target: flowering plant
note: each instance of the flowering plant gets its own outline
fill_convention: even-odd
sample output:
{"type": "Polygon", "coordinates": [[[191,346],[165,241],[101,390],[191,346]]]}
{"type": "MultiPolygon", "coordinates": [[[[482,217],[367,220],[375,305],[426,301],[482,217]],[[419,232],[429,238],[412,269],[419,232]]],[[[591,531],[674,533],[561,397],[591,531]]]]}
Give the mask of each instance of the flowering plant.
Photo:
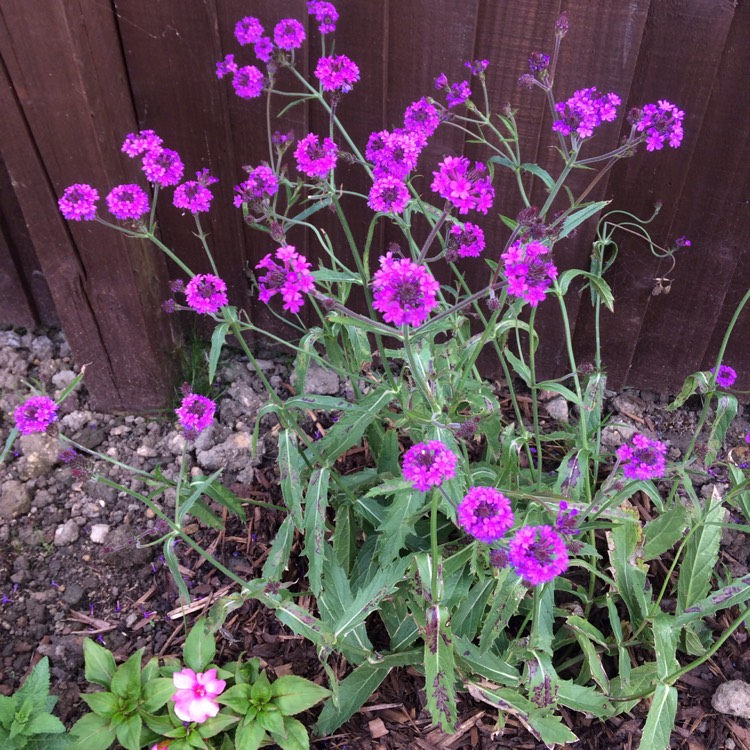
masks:
{"type": "MultiPolygon", "coordinates": [[[[424,672],[428,710],[445,732],[456,728],[459,691],[498,709],[498,729],[512,713],[548,746],[577,740],[560,716],[562,706],[606,719],[653,695],[641,747],[664,748],[676,712],[676,679],[715,649],[701,618],[750,599],[750,580],[732,580],[714,592],[712,585],[724,508],[720,497],[701,502],[691,480],[713,463],[737,407],[723,359],[734,316],[713,372],[691,375],[675,405],[699,391],[706,400],[696,433],[679,465],[668,464],[666,442],[637,433],[615,451],[603,444],[605,373],[599,342],[599,311],[615,303],[605,275],[616,255],[615,233],[624,231],[645,238],[654,253],[670,257],[691,243],[683,238],[666,250],[650,240],[645,221],[614,211],[601,218],[589,269],[557,270],[561,243],[609,203],[586,200],[601,178],[623,158],[681,145],[684,113],[666,100],[631,110],[620,147],[596,154],[596,133],[618,121],[619,95],[588,86],[557,102],[554,76],[568,17],[556,23],[552,54],[533,52],[520,83],[545,95],[553,121],[550,135],[561,158],[555,173],[521,160],[515,111],[490,112],[486,84],[489,61],[468,61],[468,80],[435,79],[441,100],[426,95],[406,108],[402,127],[373,133],[366,144],[355,144],[336,113],[343,97],[367,75],[345,54],[325,55],[326,36],[334,32],[339,13],[331,3],[309,0],[308,8],[319,24],[324,46],[311,81],[298,71],[294,54],[306,41],[299,19],[280,19],[269,35],[254,16],[239,20],[234,35],[241,46],[252,46],[258,64],[240,66],[231,53],[216,65],[240,98],[266,97],[270,112],[278,98],[317,102],[329,116],[327,133],[269,135],[268,162],[246,167],[248,178],[236,186],[234,202],[250,227],[265,232],[276,247],[256,264],[258,298],[272,309],[280,307],[296,337],[263,330],[229,302],[199,219],[212,203],[208,171],[181,185],[183,162],[152,130],[130,134],[121,149],[141,161],[152,199],[138,185],[117,186],[105,200],[118,225],[97,215],[98,190],[86,184],[71,185],[60,198],[60,211],[71,221],[96,219],[133,238],[150,240],[185,272],[163,309],[188,309],[215,320],[207,376],[213,382],[227,336],[232,333],[267,389],[269,402],[259,415],[277,418],[280,483],[286,510],[260,578],[246,581],[196,545],[181,525],[204,493],[242,515],[241,502],[212,477],[191,478],[186,446],[177,485],[155,476],[148,496],[105,480],[148,505],[164,525],[165,556],[186,599],[171,543],[178,535],[241,588],[215,606],[213,627],[250,597],[275,610],[283,623],[315,644],[332,689],[315,729],[325,735],[355,713],[393,668],[410,665],[424,672]],[[197,274],[159,239],[154,218],[157,197],[175,184],[173,203],[191,213],[210,268],[197,274]],[[558,380],[539,379],[536,315],[541,304],[559,307],[570,374],[558,380]],[[263,335],[294,353],[294,394],[280,394],[266,378],[243,335],[263,335]],[[586,287],[596,311],[595,362],[580,365],[575,357],[565,296],[586,287]],[[496,208],[495,170],[515,174],[523,209],[513,217],[499,214],[507,231],[490,238],[478,222],[496,208]],[[430,165],[424,149],[437,128],[458,128],[480,146],[481,161],[448,154],[430,165]],[[346,398],[307,393],[312,364],[334,371],[345,384],[346,398]],[[308,579],[302,584],[284,578],[296,532],[303,537],[308,579]],[[359,166],[372,183],[367,195],[348,190],[338,171],[343,161],[359,166]],[[344,200],[364,200],[374,214],[365,233],[348,224],[344,200]],[[345,253],[315,222],[323,208],[335,215],[347,244],[345,253]],[[566,416],[546,420],[540,397],[546,392],[566,401],[566,416]],[[316,265],[289,243],[309,230],[321,257],[316,265]],[[481,353],[493,354],[503,391],[483,377],[478,366],[481,353]],[[483,263],[488,274],[480,289],[471,289],[462,272],[468,263],[483,263]],[[647,563],[675,548],[667,578],[654,577],[647,563]],[[168,517],[156,500],[166,488],[178,491],[175,518],[168,517]],[[400,237],[372,260],[381,224],[400,237]],[[304,420],[311,411],[331,425],[322,436],[312,435],[304,420]],[[340,681],[327,661],[336,651],[353,669],[340,681]],[[348,472],[347,453],[364,444],[367,464],[348,472]],[[532,205],[526,175],[547,189],[542,206],[532,205]],[[301,584],[315,599],[314,610],[298,605],[291,590],[301,584]],[[574,169],[593,176],[577,194],[568,184],[574,169]],[[650,504],[655,517],[640,514],[630,499],[637,495],[650,504]],[[416,175],[420,164],[433,175],[428,190],[416,175]],[[677,662],[677,650],[697,658],[684,668],[677,662]],[[671,591],[677,592],[674,612],[661,605],[671,591]],[[707,437],[708,403],[719,403],[707,437]],[[374,644],[376,618],[387,644],[374,644]],[[304,309],[318,318],[313,326],[298,316],[304,309]]],[[[222,692],[225,673],[189,663],[177,678],[176,716],[207,717],[203,727],[223,715],[218,705],[259,717],[275,694],[259,676],[256,689],[236,685],[222,692]]],[[[177,414],[188,442],[210,427],[214,412],[213,400],[187,392],[177,414]]],[[[19,430],[54,417],[34,403],[18,419],[19,430]]],[[[292,725],[272,712],[256,725],[273,735],[292,725]]],[[[747,483],[735,474],[736,497],[743,498],[747,483]]],[[[670,280],[657,279],[654,293],[668,293],[670,280]]]]}

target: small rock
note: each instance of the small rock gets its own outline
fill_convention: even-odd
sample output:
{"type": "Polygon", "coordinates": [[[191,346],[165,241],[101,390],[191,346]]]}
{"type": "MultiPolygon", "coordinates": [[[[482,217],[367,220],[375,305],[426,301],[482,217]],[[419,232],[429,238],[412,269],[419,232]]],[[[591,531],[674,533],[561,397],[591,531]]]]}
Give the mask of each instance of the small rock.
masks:
{"type": "Polygon", "coordinates": [[[91,526],[90,538],[93,543],[100,544],[104,544],[106,538],[109,533],[110,527],[106,524],[95,524],[91,526]]]}
{"type": "Polygon", "coordinates": [[[42,433],[34,433],[26,435],[21,435],[20,444],[24,455],[19,464],[19,476],[25,480],[36,478],[48,473],[52,467],[58,460],[59,455],[63,448],[58,438],[42,433]]]}
{"type": "Polygon", "coordinates": [[[638,430],[632,425],[624,423],[618,423],[605,426],[602,432],[602,444],[610,450],[619,446],[631,439],[638,430]]]}
{"type": "Polygon", "coordinates": [[[28,512],[31,506],[31,497],[30,493],[23,483],[15,480],[9,480],[0,485],[0,519],[8,520],[28,512]]]}
{"type": "Polygon", "coordinates": [[[562,397],[558,397],[550,400],[543,406],[551,418],[563,422],[568,422],[569,418],[569,409],[567,401],[562,397]]]}
{"type": "Polygon", "coordinates": [[[68,604],[72,606],[78,604],[84,596],[84,589],[77,583],[73,582],[67,586],[62,598],[68,604]]]}
{"type": "MultiPolygon", "coordinates": [[[[307,374],[304,387],[304,392],[309,394],[330,395],[334,395],[338,393],[340,388],[340,383],[338,375],[334,371],[324,368],[315,362],[311,362],[307,374]]],[[[296,387],[294,374],[291,379],[292,383],[296,387]]]]}
{"type": "Polygon", "coordinates": [[[65,389],[75,378],[75,373],[71,370],[67,369],[55,373],[52,377],[52,382],[55,387],[59,389],[65,389]]]}
{"type": "Polygon", "coordinates": [[[57,546],[66,546],[75,542],[79,536],[79,527],[74,520],[70,519],[55,530],[54,543],[57,546]]]}
{"type": "Polygon", "coordinates": [[[712,705],[714,709],[720,713],[745,718],[750,718],[750,684],[740,680],[731,680],[720,685],[715,692],[712,698],[712,705]]]}

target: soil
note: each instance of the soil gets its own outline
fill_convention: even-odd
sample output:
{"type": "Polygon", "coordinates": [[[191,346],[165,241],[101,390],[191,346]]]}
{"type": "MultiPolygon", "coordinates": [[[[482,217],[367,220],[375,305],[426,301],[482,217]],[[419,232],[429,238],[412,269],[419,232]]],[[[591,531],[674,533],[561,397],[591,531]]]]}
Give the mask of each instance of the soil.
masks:
{"type": "MultiPolygon", "coordinates": [[[[179,655],[185,632],[182,610],[175,607],[179,595],[157,546],[147,546],[160,535],[156,518],[125,493],[87,479],[85,466],[59,460],[63,447],[52,429],[49,435],[22,436],[0,471],[0,694],[11,694],[43,654],[51,658],[52,691],[59,696],[58,714],[69,725],[83,712],[79,694],[85,690],[81,641],[87,635],[108,646],[120,661],[142,646],[148,655],[179,655]]],[[[460,728],[450,737],[432,728],[424,706],[423,678],[409,669],[393,672],[364,708],[333,736],[312,741],[315,748],[381,749],[544,748],[511,717],[502,735],[493,736],[493,712],[467,698],[459,700],[460,728]]],[[[238,356],[231,356],[218,373],[223,391],[214,426],[200,437],[191,453],[195,469],[207,474],[222,466],[224,481],[241,497],[281,503],[275,460],[274,419],[264,417],[258,453],[248,461],[251,434],[258,409],[266,402],[262,383],[238,356]]],[[[96,413],[89,408],[85,388],[81,386],[61,405],[59,427],[78,442],[147,472],[158,465],[167,477],[175,478],[184,440],[169,415],[153,417],[96,413]]],[[[738,630],[712,659],[677,683],[680,699],[672,747],[690,750],[750,749],[750,721],[718,714],[711,708],[711,697],[718,685],[733,679],[750,681],[750,661],[744,628],[738,630]]],[[[0,446],[5,444],[14,407],[29,394],[24,381],[39,381],[49,395],[57,396],[77,373],[64,335],[56,331],[21,332],[0,330],[0,421],[0,446]]],[[[292,673],[323,681],[322,670],[313,648],[287,630],[260,604],[248,603],[226,623],[217,660],[233,658],[241,651],[261,658],[276,675],[292,673]]],[[[685,448],[697,417],[694,407],[667,413],[665,397],[629,391],[607,396],[613,424],[604,435],[613,447],[634,430],[652,432],[669,443],[673,459],[685,448]]],[[[245,526],[230,516],[223,532],[194,524],[193,537],[235,571],[249,579],[259,574],[272,539],[283,518],[281,512],[253,509],[245,526]]],[[[574,713],[566,716],[583,750],[637,747],[647,707],[639,706],[632,712],[603,723],[574,713]]],[[[185,545],[178,546],[179,557],[194,603],[186,619],[188,627],[227,587],[226,582],[185,545]]],[[[734,575],[746,574],[750,565],[750,543],[743,533],[727,532],[722,543],[722,565],[734,575]]],[[[288,366],[281,360],[264,359],[259,364],[280,395],[291,393],[288,366]]],[[[100,463],[96,470],[138,491],[145,485],[121,469],[100,463]]],[[[727,447],[744,445],[747,420],[741,413],[728,434],[727,447]]],[[[321,393],[338,393],[339,383],[323,370],[310,375],[321,393]]],[[[545,407],[549,420],[564,418],[564,404],[552,396],[545,407]]],[[[732,609],[708,625],[720,633],[737,614],[732,609]]],[[[721,473],[700,491],[722,490],[721,473]]]]}

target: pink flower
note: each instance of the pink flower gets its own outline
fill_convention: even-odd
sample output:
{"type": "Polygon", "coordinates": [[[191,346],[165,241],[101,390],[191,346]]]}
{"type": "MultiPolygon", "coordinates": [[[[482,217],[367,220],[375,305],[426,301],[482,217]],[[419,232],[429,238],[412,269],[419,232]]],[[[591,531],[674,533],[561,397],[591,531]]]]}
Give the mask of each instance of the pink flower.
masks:
{"type": "Polygon", "coordinates": [[[177,691],[171,698],[175,703],[175,714],[183,721],[203,723],[210,717],[215,717],[219,711],[219,705],[215,700],[223,691],[226,685],[225,681],[217,679],[217,670],[213,668],[204,673],[196,673],[190,669],[186,668],[173,674],[173,681],[177,691]]]}

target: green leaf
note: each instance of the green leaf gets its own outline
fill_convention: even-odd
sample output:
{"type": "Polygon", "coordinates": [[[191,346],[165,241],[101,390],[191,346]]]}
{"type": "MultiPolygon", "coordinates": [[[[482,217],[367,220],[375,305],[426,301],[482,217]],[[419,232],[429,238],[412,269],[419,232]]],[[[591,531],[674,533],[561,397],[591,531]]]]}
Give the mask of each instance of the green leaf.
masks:
{"type": "Polygon", "coordinates": [[[677,705],[677,692],[676,688],[663,684],[657,684],[643,730],[639,750],[669,750],[671,733],[674,727],[677,705]]]}
{"type": "Polygon", "coordinates": [[[750,597],[750,577],[746,576],[741,579],[734,579],[730,584],[711,593],[708,597],[701,600],[688,607],[685,612],[674,618],[674,624],[677,628],[727,608],[745,603],[750,597]]]}
{"type": "Polygon", "coordinates": [[[237,684],[224,691],[217,699],[218,702],[225,705],[243,715],[247,712],[251,698],[251,693],[252,687],[248,684],[237,684]]]}
{"type": "Polygon", "coordinates": [[[503,351],[503,355],[511,366],[513,370],[524,382],[528,388],[531,388],[531,374],[528,365],[524,362],[507,347],[503,351]]]}
{"type": "Polygon", "coordinates": [[[214,717],[209,718],[198,727],[198,733],[202,738],[207,739],[227,730],[239,721],[239,717],[229,714],[221,713],[214,717]]]}
{"type": "Polygon", "coordinates": [[[714,569],[718,560],[724,514],[724,509],[718,493],[714,490],[712,497],[707,501],[708,505],[702,519],[695,519],[692,525],[696,526],[686,544],[678,581],[678,614],[682,613],[702,599],[708,594],[714,569]]]}
{"type": "Polygon", "coordinates": [[[186,639],[183,649],[183,655],[186,666],[196,672],[203,672],[214,659],[216,648],[215,639],[206,618],[202,617],[192,627],[186,639]]]}
{"type": "Polygon", "coordinates": [[[656,519],[646,524],[644,529],[645,543],[643,549],[643,560],[655,559],[674,546],[683,536],[688,524],[688,513],[685,507],[681,505],[677,505],[659,515],[656,519]]]}
{"type": "Polygon", "coordinates": [[[458,606],[454,609],[451,621],[451,626],[455,641],[459,636],[464,636],[468,639],[473,639],[476,635],[483,616],[492,587],[493,579],[488,576],[480,575],[466,596],[458,602],[458,606]]]}
{"type": "Polygon", "coordinates": [[[71,727],[71,734],[75,741],[70,750],[107,750],[116,739],[116,732],[110,725],[108,720],[94,714],[86,714],[71,727]]]}
{"type": "Polygon", "coordinates": [[[220,505],[228,510],[245,523],[247,519],[246,513],[242,505],[242,500],[233,492],[227,487],[222,484],[218,483],[213,483],[206,487],[205,493],[220,505]]]}
{"type": "MultiPolygon", "coordinates": [[[[294,386],[297,393],[305,393],[306,389],[306,380],[310,362],[312,356],[316,355],[315,344],[323,334],[323,330],[319,327],[313,327],[303,336],[298,345],[299,349],[297,356],[294,363],[294,386]]],[[[319,277],[317,271],[316,273],[316,281],[319,277]]]]}
{"type": "Polygon", "coordinates": [[[574,229],[607,206],[612,201],[598,201],[587,204],[567,216],[563,223],[562,228],[559,235],[559,239],[567,237],[574,229]]]}
{"type": "Polygon", "coordinates": [[[281,430],[278,442],[278,449],[279,453],[278,460],[282,493],[286,505],[297,529],[303,530],[302,501],[302,484],[301,475],[302,457],[297,446],[296,436],[290,429],[281,430]]]}
{"type": "Polygon", "coordinates": [[[176,585],[180,596],[180,604],[186,606],[190,605],[191,599],[190,594],[182,573],[179,568],[180,564],[174,548],[174,543],[175,539],[169,535],[162,545],[162,552],[173,581],[176,585]]]}
{"type": "Polygon", "coordinates": [[[480,648],[482,652],[488,651],[494,644],[496,640],[511,618],[518,611],[518,606],[526,593],[522,581],[507,568],[498,572],[494,595],[490,598],[490,608],[484,620],[480,636],[480,648]]]}
{"type": "Polygon", "coordinates": [[[653,620],[653,627],[658,677],[663,680],[680,667],[676,657],[677,646],[680,628],[674,626],[674,618],[665,614],[658,614],[653,620]]]}
{"type": "Polygon", "coordinates": [[[9,726],[12,721],[16,711],[17,699],[13,696],[8,696],[0,695],[0,726],[9,726]]]}
{"type": "Polygon", "coordinates": [[[49,659],[45,656],[36,664],[32,671],[26,678],[22,686],[16,691],[15,696],[18,705],[22,705],[29,697],[35,702],[39,702],[43,705],[49,693],[50,678],[49,675],[49,659]]]}
{"type": "Polygon", "coordinates": [[[81,694],[81,698],[94,713],[109,720],[117,711],[119,706],[119,701],[117,697],[109,692],[97,692],[99,693],[81,694]]]}
{"type": "Polygon", "coordinates": [[[284,675],[276,680],[271,686],[272,699],[283,715],[291,716],[307,709],[329,696],[330,691],[304,678],[292,675],[284,675]]]}
{"type": "Polygon", "coordinates": [[[223,322],[216,326],[211,337],[211,346],[209,356],[209,360],[208,379],[209,383],[213,383],[220,356],[229,328],[229,323],[223,322]]]}
{"type": "Polygon", "coordinates": [[[424,655],[425,661],[425,683],[428,709],[432,719],[443,731],[451,733],[455,731],[457,716],[455,686],[455,666],[452,637],[448,620],[448,610],[444,607],[436,605],[428,608],[425,614],[426,618],[425,645],[424,655]]]}
{"type": "Polygon", "coordinates": [[[308,581],[311,591],[316,597],[320,596],[322,567],[325,555],[326,512],[328,505],[328,493],[330,469],[322,468],[314,471],[311,477],[305,497],[304,524],[305,536],[304,553],[308,560],[308,581]]]}
{"type": "Polygon", "coordinates": [[[547,171],[535,163],[524,163],[520,165],[520,169],[533,174],[541,179],[548,190],[552,190],[555,184],[555,181],[547,171]]]}
{"type": "Polygon", "coordinates": [[[602,650],[608,648],[603,635],[585,619],[576,615],[572,615],[567,618],[566,624],[573,632],[582,650],[586,664],[593,679],[605,694],[609,692],[610,686],[609,677],[604,668],[601,654],[597,648],[598,645],[602,650]]]}
{"type": "Polygon", "coordinates": [[[424,506],[425,498],[424,494],[408,488],[393,493],[391,501],[385,510],[384,519],[377,529],[378,534],[376,555],[382,564],[388,564],[397,559],[405,544],[406,536],[415,533],[415,523],[424,506]]]}
{"type": "Polygon", "coordinates": [[[286,734],[283,736],[272,733],[272,737],[282,750],[309,750],[310,745],[307,731],[303,724],[297,720],[290,717],[285,717],[284,722],[284,729],[286,734]]]}
{"type": "Polygon", "coordinates": [[[87,681],[109,688],[112,679],[116,671],[116,666],[114,658],[110,651],[99,645],[89,638],[85,638],[83,642],[83,650],[85,661],[85,677],[87,681]]]}
{"type": "Polygon", "coordinates": [[[262,578],[271,581],[279,581],[283,573],[286,569],[288,565],[295,532],[295,524],[291,515],[286,517],[281,525],[271,546],[262,570],[262,578]]]}
{"type": "Polygon", "coordinates": [[[129,698],[133,699],[139,697],[141,690],[141,679],[140,681],[142,657],[144,649],[142,648],[137,651],[125,662],[118,668],[111,680],[111,691],[117,696],[121,698],[129,698]]]}
{"type": "Polygon", "coordinates": [[[673,402],[667,406],[667,411],[673,411],[683,405],[689,397],[696,393],[703,394],[709,390],[710,380],[710,375],[705,372],[699,372],[689,375],[685,380],[683,386],[673,402]]]}
{"type": "Polygon", "coordinates": [[[148,728],[157,735],[164,736],[169,732],[175,728],[169,714],[163,715],[157,715],[148,713],[143,710],[139,710],[139,714],[148,728]]]}
{"type": "Polygon", "coordinates": [[[365,662],[339,683],[338,694],[339,698],[337,706],[330,698],[324,705],[314,729],[317,736],[326,736],[331,734],[354,714],[370,697],[377,689],[391,670],[391,666],[365,662]]]}
{"type": "Polygon", "coordinates": [[[559,680],[558,685],[557,703],[579,712],[591,714],[601,719],[606,719],[615,715],[616,710],[614,706],[607,698],[594,688],[589,686],[578,685],[571,680],[559,680]]]}
{"type": "Polygon", "coordinates": [[[562,295],[566,294],[570,284],[573,279],[580,276],[587,279],[600,298],[602,302],[610,311],[614,312],[614,297],[610,287],[600,276],[580,269],[569,269],[560,275],[558,282],[562,295]]]}
{"type": "Polygon", "coordinates": [[[152,713],[165,706],[176,690],[172,678],[156,678],[147,682],[142,689],[143,702],[142,706],[142,710],[149,713],[152,713]]]}
{"type": "Polygon", "coordinates": [[[267,731],[273,736],[279,734],[283,735],[285,733],[284,726],[284,717],[273,704],[268,704],[257,712],[256,721],[267,731]]]}
{"type": "Polygon", "coordinates": [[[29,723],[25,731],[26,735],[41,734],[57,734],[66,732],[65,725],[56,717],[50,714],[45,713],[34,716],[29,723]]]}
{"type": "Polygon", "coordinates": [[[246,720],[238,725],[235,736],[235,746],[236,750],[258,750],[263,740],[266,736],[265,730],[254,720],[250,722],[246,720]]]}
{"type": "Polygon", "coordinates": [[[272,696],[271,684],[265,671],[263,671],[255,682],[251,687],[250,698],[252,702],[258,705],[262,705],[268,703],[272,696]]]}
{"type": "Polygon", "coordinates": [[[639,565],[636,554],[636,547],[640,539],[641,527],[636,521],[631,522],[624,522],[614,528],[608,534],[609,557],[615,572],[615,579],[618,585],[618,589],[631,617],[631,623],[634,628],[638,628],[650,610],[651,598],[647,592],[645,572],[639,565]]]}
{"type": "Polygon", "coordinates": [[[514,687],[520,685],[521,677],[517,669],[501,659],[491,651],[482,651],[468,639],[454,636],[454,648],[458,665],[470,674],[477,674],[503,686],[514,687]]]}
{"type": "Polygon", "coordinates": [[[715,462],[717,454],[721,449],[729,427],[737,414],[738,404],[736,397],[722,392],[718,397],[718,401],[714,418],[707,444],[707,451],[705,459],[705,465],[708,466],[715,462]]]}

